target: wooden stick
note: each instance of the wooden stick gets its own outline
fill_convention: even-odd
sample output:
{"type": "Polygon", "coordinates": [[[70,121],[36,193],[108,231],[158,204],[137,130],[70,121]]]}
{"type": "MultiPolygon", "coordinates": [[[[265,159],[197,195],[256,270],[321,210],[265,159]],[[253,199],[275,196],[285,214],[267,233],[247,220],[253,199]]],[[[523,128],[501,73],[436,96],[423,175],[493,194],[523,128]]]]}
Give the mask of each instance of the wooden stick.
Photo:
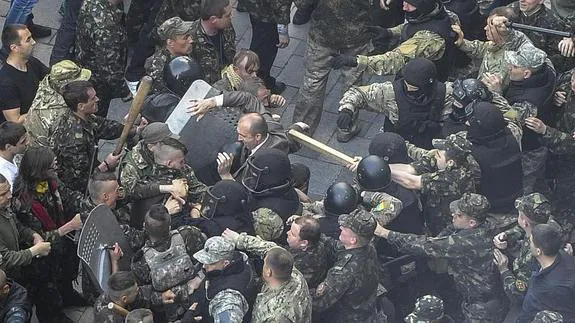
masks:
{"type": "Polygon", "coordinates": [[[120,154],[126,141],[132,127],[138,115],[139,115],[145,99],[151,89],[152,81],[151,77],[145,75],[141,80],[136,94],[132,101],[131,107],[126,121],[123,130],[114,150],[113,155],[116,156],[120,154]]]}
{"type": "Polygon", "coordinates": [[[109,310],[113,310],[120,315],[125,317],[126,316],[129,314],[129,311],[122,307],[112,302],[109,302],[107,306],[109,310]]]}
{"type": "Polygon", "coordinates": [[[347,155],[312,138],[294,129],[289,129],[288,133],[293,139],[315,151],[320,153],[334,158],[346,165],[354,162],[355,160],[354,158],[347,155]]]}

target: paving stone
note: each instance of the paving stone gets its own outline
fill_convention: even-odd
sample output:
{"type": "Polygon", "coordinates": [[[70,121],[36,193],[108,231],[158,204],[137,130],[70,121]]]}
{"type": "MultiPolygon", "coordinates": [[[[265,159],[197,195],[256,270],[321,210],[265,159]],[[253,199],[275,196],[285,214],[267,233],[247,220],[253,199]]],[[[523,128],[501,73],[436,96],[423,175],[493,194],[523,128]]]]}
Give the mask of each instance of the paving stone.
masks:
{"type": "Polygon", "coordinates": [[[35,47],[34,48],[34,56],[47,66],[49,66],[49,61],[52,49],[52,46],[50,45],[45,44],[41,43],[36,43],[35,47]]]}
{"type": "Polygon", "coordinates": [[[323,163],[320,161],[297,155],[290,155],[290,159],[292,163],[302,163],[306,165],[310,170],[311,174],[310,180],[309,193],[312,194],[322,196],[330,185],[336,181],[338,177],[341,170],[341,167],[337,165],[323,163]]]}
{"type": "Polygon", "coordinates": [[[304,73],[303,68],[303,61],[301,56],[297,56],[293,55],[295,56],[291,56],[284,68],[277,78],[279,80],[291,86],[297,87],[299,88],[302,82],[304,73]]]}
{"type": "Polygon", "coordinates": [[[55,0],[51,1],[40,1],[35,5],[33,10],[34,16],[34,22],[37,24],[49,27],[53,29],[58,29],[60,24],[61,18],[58,12],[60,8],[62,1],[60,0],[55,0]]]}
{"type": "Polygon", "coordinates": [[[272,68],[270,70],[270,75],[275,78],[277,78],[280,74],[282,70],[280,67],[272,66],[272,68]]]}
{"type": "Polygon", "coordinates": [[[303,56],[305,55],[306,48],[307,46],[307,42],[301,40],[297,48],[294,52],[294,55],[303,56]]]}
{"type": "Polygon", "coordinates": [[[6,17],[8,11],[10,7],[10,2],[2,1],[0,1],[0,16],[2,17],[6,17]]]}
{"type": "Polygon", "coordinates": [[[282,95],[286,100],[288,104],[293,103],[295,104],[297,99],[297,94],[299,90],[298,88],[291,86],[287,86],[285,91],[282,94],[282,95]]]}
{"type": "Polygon", "coordinates": [[[275,60],[274,61],[273,66],[280,67],[278,68],[283,68],[287,63],[290,58],[291,57],[302,42],[301,40],[295,38],[291,38],[290,41],[289,45],[285,48],[282,49],[278,49],[278,52],[275,60]]]}

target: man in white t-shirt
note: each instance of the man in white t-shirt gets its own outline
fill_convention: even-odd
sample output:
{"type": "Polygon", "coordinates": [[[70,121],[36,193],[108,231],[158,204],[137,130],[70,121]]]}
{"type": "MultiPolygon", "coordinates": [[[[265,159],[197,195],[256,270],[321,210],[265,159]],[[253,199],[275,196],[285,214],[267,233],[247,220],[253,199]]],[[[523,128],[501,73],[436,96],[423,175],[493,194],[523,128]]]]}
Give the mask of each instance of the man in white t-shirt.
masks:
{"type": "Polygon", "coordinates": [[[15,188],[13,187],[14,181],[18,172],[18,167],[14,161],[16,155],[23,153],[26,148],[28,142],[25,126],[14,122],[6,121],[0,124],[0,173],[6,178],[10,185],[11,191],[15,188]]]}

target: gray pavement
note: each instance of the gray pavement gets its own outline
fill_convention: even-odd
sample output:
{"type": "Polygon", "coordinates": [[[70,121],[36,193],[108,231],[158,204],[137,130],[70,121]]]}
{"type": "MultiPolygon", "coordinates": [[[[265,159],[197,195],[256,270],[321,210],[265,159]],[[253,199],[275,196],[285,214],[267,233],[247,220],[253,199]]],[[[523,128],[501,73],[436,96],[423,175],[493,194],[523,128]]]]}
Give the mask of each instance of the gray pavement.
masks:
{"type": "MultiPolygon", "coordinates": [[[[337,70],[330,74],[322,119],[314,138],[352,156],[366,154],[369,141],[379,130],[383,121],[382,117],[370,112],[362,111],[360,117],[362,128],[360,135],[348,143],[338,143],[335,138],[334,128],[336,123],[338,102],[342,88],[340,74],[337,70]]],[[[281,114],[283,126],[288,126],[292,118],[296,96],[303,79],[303,67],[307,36],[309,24],[302,26],[290,25],[291,42],[285,49],[280,49],[271,73],[280,81],[285,82],[288,86],[283,94],[288,103],[286,107],[273,113],[281,114]]],[[[334,161],[306,148],[290,157],[292,161],[306,164],[311,169],[311,176],[309,192],[312,197],[318,198],[322,196],[329,185],[338,180],[346,179],[350,180],[354,177],[349,171],[334,161]]],[[[34,9],[35,23],[51,27],[53,32],[51,37],[36,40],[35,56],[47,65],[54,42],[56,31],[60,23],[60,16],[58,12],[62,0],[41,0],[34,9]]],[[[233,24],[236,30],[237,48],[248,48],[252,36],[248,15],[244,13],[234,12],[233,24]]],[[[112,101],[109,114],[112,119],[121,120],[129,109],[129,104],[117,99],[112,101]]],[[[74,308],[67,311],[68,315],[76,322],[92,322],[92,309],[74,308]]],[[[10,0],[0,0],[0,25],[4,24],[6,14],[10,4],[10,0]]],[[[113,150],[113,142],[101,141],[100,156],[105,155],[113,150]]],[[[296,12],[294,6],[292,13],[296,12]]]]}

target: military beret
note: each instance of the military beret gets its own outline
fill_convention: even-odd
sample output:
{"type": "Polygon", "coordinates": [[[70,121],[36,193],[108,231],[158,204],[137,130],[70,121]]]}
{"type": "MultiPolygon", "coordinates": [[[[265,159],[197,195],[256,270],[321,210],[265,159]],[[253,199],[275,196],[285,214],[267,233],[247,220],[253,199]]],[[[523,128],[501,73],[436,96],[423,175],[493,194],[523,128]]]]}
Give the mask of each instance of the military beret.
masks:
{"type": "Polygon", "coordinates": [[[341,214],[338,219],[339,224],[344,227],[351,229],[355,233],[360,236],[368,238],[372,238],[374,234],[377,225],[375,220],[372,215],[368,212],[361,209],[357,209],[348,214],[341,214]]]}
{"type": "Polygon", "coordinates": [[[541,224],[547,223],[551,215],[551,204],[546,197],[539,193],[534,193],[517,198],[515,202],[515,208],[526,216],[531,220],[541,224]]]}
{"type": "Polygon", "coordinates": [[[474,218],[480,221],[484,221],[487,216],[487,212],[490,207],[490,205],[486,197],[482,195],[473,193],[464,193],[461,198],[450,203],[450,209],[453,214],[463,214],[474,218]]]}

